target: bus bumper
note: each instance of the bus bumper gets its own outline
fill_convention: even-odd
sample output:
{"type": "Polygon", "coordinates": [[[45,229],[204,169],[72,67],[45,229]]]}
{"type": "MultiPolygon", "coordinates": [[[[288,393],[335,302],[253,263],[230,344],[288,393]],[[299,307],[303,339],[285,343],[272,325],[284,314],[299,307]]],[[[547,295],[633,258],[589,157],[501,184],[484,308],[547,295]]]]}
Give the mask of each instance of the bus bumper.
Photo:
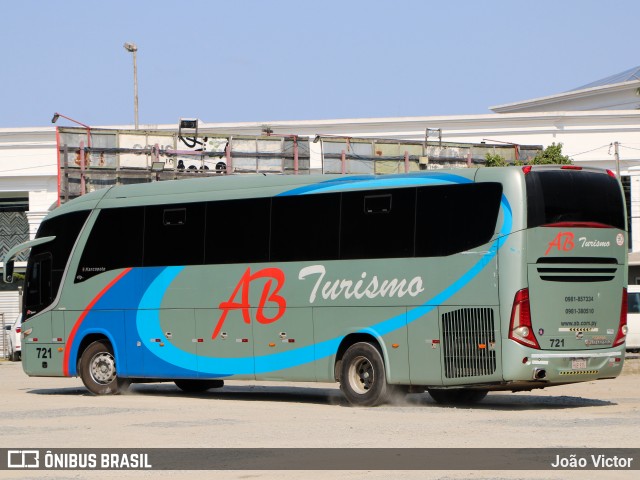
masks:
{"type": "Polygon", "coordinates": [[[562,384],[617,377],[621,373],[624,362],[625,351],[623,347],[592,351],[542,351],[523,348],[522,356],[513,358],[512,362],[505,362],[504,369],[504,380],[508,382],[540,382],[547,385],[562,384]]]}
{"type": "Polygon", "coordinates": [[[30,376],[46,376],[59,377],[64,376],[62,368],[64,355],[63,345],[59,343],[40,343],[24,342],[22,350],[22,366],[25,373],[30,376]]]}

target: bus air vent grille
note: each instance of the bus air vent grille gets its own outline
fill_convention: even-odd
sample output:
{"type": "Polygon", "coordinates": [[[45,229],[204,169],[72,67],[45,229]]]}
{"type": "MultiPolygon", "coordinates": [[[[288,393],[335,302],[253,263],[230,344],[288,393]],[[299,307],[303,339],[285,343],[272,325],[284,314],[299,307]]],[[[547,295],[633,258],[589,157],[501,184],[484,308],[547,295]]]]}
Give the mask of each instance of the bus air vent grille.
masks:
{"type": "Polygon", "coordinates": [[[542,257],[537,260],[536,264],[606,264],[610,264],[615,265],[618,263],[616,258],[608,257],[568,257],[542,257]]]}
{"type": "Polygon", "coordinates": [[[537,270],[540,276],[541,280],[545,281],[562,282],[599,282],[610,281],[614,279],[617,272],[617,267],[575,267],[538,267],[537,270]]]}
{"type": "Polygon", "coordinates": [[[496,372],[496,360],[494,322],[494,314],[492,308],[463,308],[442,314],[443,348],[445,375],[448,378],[473,377],[490,375],[496,372]]]}

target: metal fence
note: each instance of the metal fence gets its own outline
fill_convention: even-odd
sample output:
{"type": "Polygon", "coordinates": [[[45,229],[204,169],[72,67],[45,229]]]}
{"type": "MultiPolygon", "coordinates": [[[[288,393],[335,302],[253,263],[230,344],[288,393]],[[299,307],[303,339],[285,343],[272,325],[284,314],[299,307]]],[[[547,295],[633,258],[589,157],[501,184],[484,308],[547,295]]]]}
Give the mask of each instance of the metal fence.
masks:
{"type": "Polygon", "coordinates": [[[0,336],[0,351],[2,358],[6,359],[9,357],[8,346],[8,336],[9,332],[6,328],[6,326],[11,324],[5,323],[5,314],[0,312],[0,323],[2,327],[2,332],[0,336]]]}
{"type": "Polygon", "coordinates": [[[541,151],[543,147],[525,145],[448,142],[440,140],[403,140],[379,138],[361,138],[333,135],[318,135],[314,136],[273,134],[265,135],[241,135],[202,131],[196,132],[193,137],[167,130],[117,130],[69,127],[59,127],[57,133],[59,173],[59,197],[61,203],[89,192],[114,185],[243,173],[284,174],[308,174],[314,172],[328,174],[389,174],[448,168],[464,168],[484,165],[487,153],[501,155],[508,163],[527,161],[541,151]]]}

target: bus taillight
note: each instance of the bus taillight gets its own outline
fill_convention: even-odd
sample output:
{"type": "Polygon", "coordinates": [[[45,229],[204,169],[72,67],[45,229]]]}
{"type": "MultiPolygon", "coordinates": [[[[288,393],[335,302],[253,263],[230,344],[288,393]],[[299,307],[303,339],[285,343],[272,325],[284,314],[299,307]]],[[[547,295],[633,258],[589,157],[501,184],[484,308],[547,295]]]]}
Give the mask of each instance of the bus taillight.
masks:
{"type": "Polygon", "coordinates": [[[613,344],[614,347],[620,345],[625,341],[628,330],[627,323],[628,301],[627,292],[627,288],[623,288],[621,309],[619,326],[617,334],[613,344]]]}
{"type": "Polygon", "coordinates": [[[511,316],[509,331],[509,338],[523,345],[537,349],[541,349],[534,334],[532,328],[530,310],[530,306],[528,289],[526,288],[517,292],[514,299],[511,316]]]}
{"type": "Polygon", "coordinates": [[[564,170],[582,170],[582,168],[581,166],[571,165],[562,165],[560,168],[564,170]]]}

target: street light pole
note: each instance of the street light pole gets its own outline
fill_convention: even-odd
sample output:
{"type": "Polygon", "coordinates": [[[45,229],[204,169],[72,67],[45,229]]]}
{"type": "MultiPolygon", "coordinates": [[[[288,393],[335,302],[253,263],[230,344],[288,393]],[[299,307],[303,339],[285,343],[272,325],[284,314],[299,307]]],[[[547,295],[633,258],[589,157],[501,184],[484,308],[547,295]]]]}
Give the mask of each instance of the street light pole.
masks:
{"type": "Polygon", "coordinates": [[[133,54],[133,63],[134,85],[134,119],[135,129],[138,130],[138,95],[137,72],[137,44],[127,42],[123,45],[125,49],[133,54]]]}
{"type": "Polygon", "coordinates": [[[88,147],[91,148],[91,127],[74,119],[64,115],[57,112],[55,112],[52,118],[51,123],[55,124],[58,120],[60,117],[64,118],[85,128],[87,132],[87,139],[88,147]]]}

